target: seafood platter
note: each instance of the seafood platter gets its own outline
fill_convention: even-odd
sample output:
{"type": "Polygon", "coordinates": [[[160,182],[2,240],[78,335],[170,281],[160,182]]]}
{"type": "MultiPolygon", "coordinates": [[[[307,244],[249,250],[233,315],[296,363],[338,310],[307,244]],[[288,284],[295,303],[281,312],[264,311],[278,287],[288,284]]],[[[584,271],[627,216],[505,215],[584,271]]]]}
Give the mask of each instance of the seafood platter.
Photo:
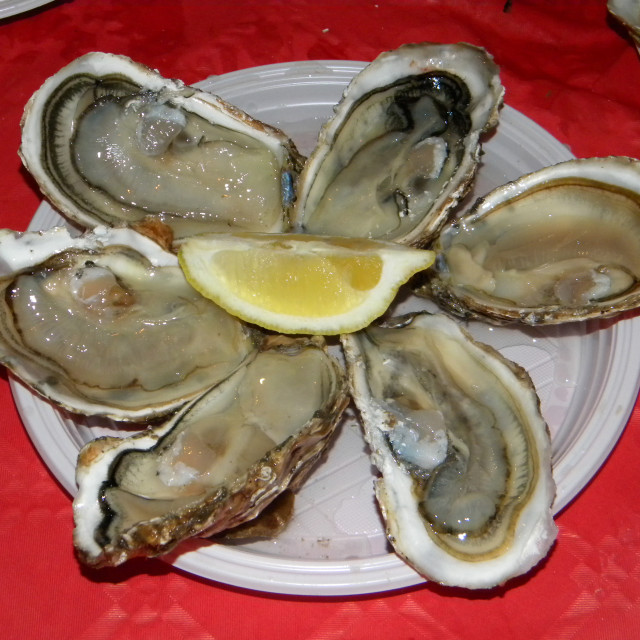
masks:
{"type": "Polygon", "coordinates": [[[580,390],[602,367],[600,349],[630,351],[628,331],[612,346],[612,329],[634,321],[640,301],[640,161],[628,157],[576,158],[506,105],[498,67],[488,52],[473,45],[420,43],[383,53],[371,63],[313,62],[271,66],[251,75],[256,92],[247,91],[243,71],[191,87],[120,55],[95,52],[78,58],[43,83],[24,109],[20,156],[46,199],[28,232],[0,232],[1,301],[0,360],[14,374],[13,391],[26,424],[50,420],[52,432],[30,433],[46,461],[74,497],[74,545],[79,562],[94,567],[115,566],[137,557],[162,557],[187,570],[234,584],[234,572],[289,572],[278,586],[241,582],[244,586],[296,593],[348,593],[382,590],[427,581],[470,589],[491,589],[532,571],[551,553],[558,531],[553,517],[586,484],[618,438],[619,429],[601,446],[599,417],[580,414],[580,390]],[[278,334],[241,321],[195,291],[184,277],[176,253],[189,236],[231,232],[372,238],[435,251],[435,264],[405,285],[384,316],[364,330],[336,337],[278,334]],[[578,354],[564,374],[575,400],[560,407],[553,387],[562,377],[558,370],[542,381],[541,363],[508,357],[526,342],[528,355],[539,345],[578,354]],[[324,93],[307,101],[319,114],[302,119],[304,108],[277,103],[256,117],[262,92],[312,91],[322,84],[324,93]],[[497,149],[507,131],[511,151],[522,126],[535,132],[544,153],[517,166],[529,142],[511,158],[497,149]],[[55,470],[55,429],[68,444],[75,478],[55,470]],[[586,456],[580,430],[586,419],[596,453],[575,480],[575,456],[586,456]],[[345,512],[354,505],[362,519],[349,523],[345,512]],[[345,468],[359,479],[343,485],[340,474],[345,468]],[[355,573],[365,576],[355,587],[347,578],[355,573]]]}

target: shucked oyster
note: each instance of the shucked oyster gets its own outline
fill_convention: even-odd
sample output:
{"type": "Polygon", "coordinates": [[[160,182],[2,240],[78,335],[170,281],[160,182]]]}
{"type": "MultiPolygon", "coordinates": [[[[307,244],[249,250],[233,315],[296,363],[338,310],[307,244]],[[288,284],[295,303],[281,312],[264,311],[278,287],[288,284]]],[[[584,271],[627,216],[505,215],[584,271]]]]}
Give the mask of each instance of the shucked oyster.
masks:
{"type": "Polygon", "coordinates": [[[107,416],[121,420],[142,420],[169,412],[230,375],[256,351],[259,338],[252,330],[191,288],[184,277],[175,255],[166,251],[150,239],[131,230],[100,228],[74,239],[65,228],[55,228],[43,233],[19,233],[7,230],[0,231],[0,361],[39,393],[74,412],[107,416]]]}
{"type": "Polygon", "coordinates": [[[324,350],[322,340],[280,337],[269,338],[257,356],[219,385],[203,395],[164,424],[128,438],[102,438],[92,441],[80,452],[77,469],[78,493],[74,502],[74,541],[81,559],[91,565],[115,565],[137,555],[153,556],[166,553],[187,537],[212,535],[251,519],[284,490],[296,488],[326,447],[342,412],[348,402],[346,381],[341,366],[324,350]]]}
{"type": "Polygon", "coordinates": [[[293,196],[293,186],[301,160],[292,142],[282,132],[256,120],[214,96],[184,85],[181,81],[165,79],[156,72],[125,57],[102,53],[83,55],[48,79],[27,104],[22,123],[21,158],[47,197],[61,212],[84,226],[130,224],[148,216],[157,217],[172,227],[177,238],[203,231],[247,230],[279,233],[288,226],[288,212],[293,196]]]}
{"type": "Polygon", "coordinates": [[[304,230],[314,234],[369,237],[423,246],[435,235],[450,210],[468,189],[477,167],[480,148],[479,135],[496,125],[503,94],[496,65],[484,50],[467,44],[445,45],[424,43],[409,45],[382,54],[352,80],[330,121],[321,130],[318,145],[308,160],[299,181],[295,213],[296,223],[304,230]]]}
{"type": "Polygon", "coordinates": [[[343,338],[353,396],[359,410],[374,463],[383,476],[376,482],[376,494],[387,527],[387,534],[397,553],[427,578],[448,585],[475,588],[492,587],[529,570],[545,556],[557,533],[550,509],[556,491],[551,472],[549,432],[539,410],[539,400],[525,371],[487,346],[473,341],[454,321],[444,316],[423,313],[401,317],[343,338]]]}
{"type": "Polygon", "coordinates": [[[622,157],[573,160],[542,169],[496,189],[478,201],[471,211],[445,227],[433,246],[438,255],[428,281],[418,292],[434,297],[445,309],[462,316],[476,316],[498,323],[516,320],[529,324],[554,323],[613,315],[640,306],[640,161],[622,157]]]}

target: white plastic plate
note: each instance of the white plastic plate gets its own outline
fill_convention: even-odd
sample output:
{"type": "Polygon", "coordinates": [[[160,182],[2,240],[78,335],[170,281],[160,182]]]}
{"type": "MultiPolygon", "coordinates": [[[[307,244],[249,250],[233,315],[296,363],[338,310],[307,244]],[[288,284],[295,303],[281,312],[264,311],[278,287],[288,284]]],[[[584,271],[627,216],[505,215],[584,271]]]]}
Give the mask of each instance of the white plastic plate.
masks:
{"type": "Polygon", "coordinates": [[[47,4],[53,0],[0,0],[0,19],[20,14],[43,5],[47,4]]]}
{"type": "MultiPolygon", "coordinates": [[[[188,543],[167,560],[189,573],[236,586],[276,593],[331,596],[386,591],[417,584],[424,580],[390,550],[373,497],[373,473],[357,420],[350,414],[344,421],[329,454],[297,494],[295,517],[285,532],[272,541],[232,545],[188,543]]],[[[554,474],[557,484],[556,513],[569,503],[597,472],[618,439],[631,413],[640,382],[640,360],[631,356],[640,352],[640,316],[601,325],[593,322],[541,329],[509,327],[497,328],[470,322],[469,329],[476,338],[490,344],[528,370],[540,395],[542,410],[552,433],[554,474]]],[[[306,155],[313,149],[320,125],[328,118],[350,78],[365,65],[359,62],[311,61],[258,67],[207,79],[198,86],[214,92],[258,118],[285,130],[306,155]]],[[[485,153],[469,203],[492,188],[524,173],[573,157],[565,147],[529,119],[507,106],[503,109],[498,129],[484,145],[485,153]]],[[[81,446],[96,436],[117,433],[108,422],[71,419],[12,379],[12,389],[25,426],[47,466],[72,496],[76,490],[74,478],[76,456],[81,446]]],[[[35,213],[31,229],[41,229],[62,223],[62,219],[44,202],[35,213]]],[[[399,305],[398,311],[432,307],[429,302],[411,297],[399,305]]]]}

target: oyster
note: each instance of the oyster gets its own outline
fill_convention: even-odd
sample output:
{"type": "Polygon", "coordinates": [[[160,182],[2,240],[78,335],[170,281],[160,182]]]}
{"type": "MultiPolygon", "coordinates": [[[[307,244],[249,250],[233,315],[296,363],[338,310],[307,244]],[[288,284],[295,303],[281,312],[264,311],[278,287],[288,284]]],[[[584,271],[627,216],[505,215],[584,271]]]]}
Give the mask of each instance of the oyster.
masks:
{"type": "Polygon", "coordinates": [[[127,438],[100,438],[87,444],[79,456],[77,470],[78,493],[74,502],[74,542],[81,560],[92,565],[117,565],[134,556],[153,556],[169,552],[182,540],[195,536],[209,536],[250,520],[284,490],[296,488],[325,449],[348,399],[347,385],[341,366],[328,354],[321,339],[276,337],[268,338],[257,356],[219,385],[199,397],[164,424],[127,438]]]}
{"type": "Polygon", "coordinates": [[[446,226],[432,247],[437,253],[436,262],[418,292],[436,299],[445,309],[464,317],[476,316],[497,323],[516,320],[529,324],[553,323],[612,316],[640,305],[640,161],[623,157],[575,159],[542,169],[498,188],[479,200],[470,212],[446,226]]]}
{"type": "Polygon", "coordinates": [[[397,318],[342,338],[347,358],[352,394],[359,410],[374,463],[383,476],[376,481],[376,495],[386,524],[387,534],[397,553],[425,577],[446,585],[479,588],[492,587],[529,570],[545,556],[555,539],[556,529],[550,509],[556,491],[551,472],[549,432],[539,410],[539,401],[527,373],[488,346],[475,342],[454,321],[441,314],[418,313],[397,318]]]}
{"type": "Polygon", "coordinates": [[[123,56],[95,52],[80,57],[48,79],[27,103],[23,119],[20,156],[47,198],[65,215],[84,226],[132,224],[146,217],[160,219],[173,228],[176,239],[202,231],[239,230],[279,232],[288,227],[288,212],[301,159],[294,145],[282,132],[253,118],[216,97],[183,84],[180,80],[167,80],[154,71],[123,56]]]}
{"type": "Polygon", "coordinates": [[[75,238],[61,226],[42,233],[19,233],[7,230],[0,231],[0,361],[37,392],[73,412],[106,416],[120,420],[143,420],[168,413],[227,377],[256,352],[261,336],[192,289],[183,276],[176,256],[134,230],[100,228],[75,238]]]}
{"type": "Polygon", "coordinates": [[[608,11],[620,21],[624,25],[632,39],[639,53],[640,53],[640,5],[637,0],[608,0],[607,5],[608,11]]]}
{"type": "Polygon", "coordinates": [[[465,44],[444,45],[426,43],[407,45],[382,54],[353,79],[336,108],[334,116],[321,130],[317,147],[308,160],[300,177],[294,215],[296,224],[305,231],[315,234],[370,237],[413,245],[424,245],[435,235],[456,202],[466,193],[477,168],[481,134],[496,125],[504,91],[499,79],[498,69],[484,49],[465,44]]]}

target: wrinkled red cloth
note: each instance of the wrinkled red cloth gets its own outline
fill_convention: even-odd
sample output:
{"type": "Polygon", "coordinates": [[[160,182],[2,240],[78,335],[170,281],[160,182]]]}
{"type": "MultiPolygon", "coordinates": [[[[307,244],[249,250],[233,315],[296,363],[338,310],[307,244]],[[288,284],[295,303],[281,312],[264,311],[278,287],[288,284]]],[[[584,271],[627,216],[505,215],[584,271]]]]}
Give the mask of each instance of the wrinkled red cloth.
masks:
{"type": "MultiPolygon", "coordinates": [[[[587,640],[640,637],[640,486],[636,472],[640,451],[640,409],[637,405],[616,448],[595,478],[557,520],[560,531],[557,545],[538,570],[503,589],[473,593],[426,584],[394,592],[362,596],[322,598],[271,595],[230,587],[185,574],[158,560],[136,561],[117,569],[94,571],[81,568],[72,552],[70,499],[38,457],[17,414],[5,372],[1,372],[2,437],[0,441],[0,565],[3,603],[0,609],[0,635],[7,638],[176,639],[180,638],[219,639],[438,639],[554,638],[587,640]]],[[[640,58],[624,29],[608,16],[604,0],[432,0],[323,2],[319,0],[259,1],[163,0],[74,0],[56,2],[0,22],[0,82],[3,97],[0,112],[0,226],[24,230],[42,197],[18,160],[19,122],[26,101],[43,80],[74,58],[92,49],[121,53],[189,83],[217,74],[263,64],[311,59],[371,60],[382,51],[416,41],[470,42],[487,48],[501,67],[507,103],[533,119],[579,156],[640,155],[640,58]]]]}

